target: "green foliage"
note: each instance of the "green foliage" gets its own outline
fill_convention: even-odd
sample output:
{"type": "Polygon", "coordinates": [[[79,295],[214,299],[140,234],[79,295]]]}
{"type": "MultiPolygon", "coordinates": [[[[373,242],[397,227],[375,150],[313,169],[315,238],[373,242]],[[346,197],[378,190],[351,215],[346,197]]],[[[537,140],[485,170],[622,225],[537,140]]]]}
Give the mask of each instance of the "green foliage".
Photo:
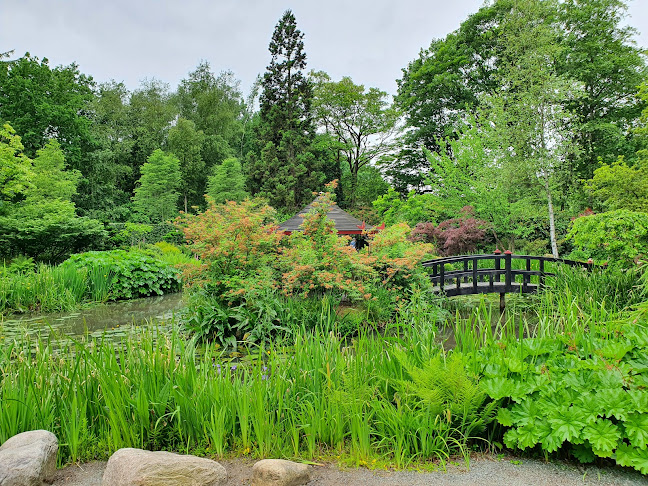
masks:
{"type": "Polygon", "coordinates": [[[629,267],[643,259],[648,249],[648,213],[637,212],[621,209],[614,211],[580,217],[575,220],[567,238],[573,241],[575,248],[598,262],[607,262],[609,266],[620,267],[629,267]]]}
{"type": "Polygon", "coordinates": [[[434,220],[440,209],[440,201],[435,197],[429,194],[417,194],[413,191],[409,193],[407,198],[403,198],[400,193],[395,190],[390,188],[386,194],[377,198],[373,203],[374,209],[378,212],[380,219],[388,225],[395,224],[399,222],[405,222],[411,226],[415,226],[419,222],[434,220]]]}
{"type": "Polygon", "coordinates": [[[0,267],[0,314],[12,313],[68,311],[74,310],[82,304],[90,302],[104,302],[109,298],[108,289],[112,276],[109,271],[102,268],[80,269],[70,266],[53,266],[42,264],[35,266],[31,259],[21,258],[16,258],[8,268],[0,267]]]}
{"type": "MultiPolygon", "coordinates": [[[[342,190],[342,198],[337,197],[340,206],[353,212],[365,210],[372,211],[372,202],[385,195],[389,191],[390,187],[389,183],[384,179],[379,169],[373,166],[365,166],[358,171],[356,188],[354,193],[356,208],[349,208],[350,202],[347,191],[342,190]]],[[[351,188],[351,173],[347,170],[343,170],[340,179],[340,184],[342,188],[351,188]]],[[[366,218],[358,218],[362,220],[366,220],[366,218]]]]}
{"type": "Polygon", "coordinates": [[[319,123],[335,141],[331,148],[339,159],[345,160],[350,176],[350,183],[346,190],[349,206],[354,207],[356,203],[356,194],[358,186],[358,177],[360,169],[378,161],[381,157],[393,150],[393,139],[397,131],[400,114],[394,107],[390,106],[387,100],[387,93],[371,87],[365,93],[365,86],[355,85],[350,77],[344,77],[338,82],[333,82],[325,72],[311,74],[314,84],[314,112],[319,123]]]}
{"type": "Polygon", "coordinates": [[[33,174],[31,161],[23,153],[24,148],[22,144],[21,139],[10,125],[5,124],[0,130],[0,215],[6,212],[7,208],[6,204],[13,202],[23,196],[26,191],[32,186],[30,180],[33,174]]]}
{"type": "Polygon", "coordinates": [[[449,356],[437,355],[427,362],[423,362],[421,367],[412,364],[412,360],[405,352],[395,352],[395,355],[407,373],[409,379],[401,382],[400,392],[404,400],[414,400],[419,406],[438,419],[459,430],[465,431],[466,436],[458,438],[463,441],[468,437],[475,436],[484,432],[487,426],[495,417],[499,401],[488,401],[488,396],[479,385],[477,378],[469,375],[465,367],[464,360],[459,354],[453,354],[449,356]]]}
{"type": "Polygon", "coordinates": [[[191,206],[202,206],[203,198],[206,188],[206,177],[205,164],[201,154],[204,138],[204,133],[197,129],[192,121],[180,118],[169,131],[167,141],[169,152],[179,160],[180,177],[175,185],[170,184],[170,188],[180,188],[182,196],[184,210],[186,213],[191,206]]]}
{"type": "Polygon", "coordinates": [[[537,186],[535,175],[529,180],[522,180],[516,168],[521,164],[511,159],[507,136],[501,129],[507,124],[499,108],[494,105],[490,111],[483,107],[478,116],[470,116],[466,122],[457,123],[455,136],[438,140],[438,153],[423,149],[432,171],[425,182],[434,189],[433,194],[438,197],[439,220],[462,217],[464,207],[471,206],[476,217],[489,223],[489,232],[495,239],[497,247],[514,249],[525,241],[542,238],[546,233],[546,220],[547,216],[539,190],[529,190],[529,186],[537,186]]]}
{"type": "MultiPolygon", "coordinates": [[[[404,193],[410,188],[425,189],[424,180],[428,166],[420,150],[421,146],[441,154],[439,139],[454,138],[465,115],[477,114],[490,96],[497,95],[511,86],[501,75],[506,65],[519,67],[521,76],[527,68],[530,74],[541,74],[550,65],[557,77],[568,80],[572,87],[583,87],[579,97],[567,96],[557,100],[572,117],[563,120],[575,150],[560,163],[559,187],[575,200],[580,179],[590,179],[600,157],[609,165],[620,155],[633,158],[636,144],[630,132],[646,102],[634,96],[638,85],[645,79],[646,67],[645,57],[633,41],[634,29],[625,23],[626,2],[622,0],[573,0],[557,2],[532,2],[533,6],[545,9],[544,22],[533,18],[520,2],[500,0],[487,3],[443,39],[437,39],[404,69],[396,98],[397,103],[405,113],[407,128],[403,149],[386,168],[400,192],[404,193]],[[522,21],[522,26],[528,30],[550,27],[553,32],[549,45],[554,52],[552,61],[545,57],[539,64],[529,63],[523,52],[510,50],[523,36],[510,37],[506,30],[516,18],[522,21]]],[[[526,38],[535,41],[532,51],[543,56],[547,55],[545,35],[526,38]]],[[[536,84],[543,76],[530,76],[524,91],[536,84]]],[[[527,118],[519,118],[522,127],[526,125],[527,118]]]]}
{"type": "Polygon", "coordinates": [[[591,179],[600,159],[606,164],[613,164],[620,154],[630,160],[635,157],[636,143],[632,136],[632,129],[646,102],[636,97],[637,86],[644,81],[647,73],[645,52],[633,42],[636,32],[627,22],[627,0],[569,0],[559,3],[559,18],[562,24],[564,33],[560,40],[564,47],[558,62],[558,70],[583,85],[583,95],[577,99],[566,100],[565,104],[575,117],[572,123],[573,138],[579,149],[569,160],[568,167],[579,179],[591,179]]]}
{"type": "Polygon", "coordinates": [[[178,189],[181,183],[180,162],[173,154],[168,154],[158,149],[153,152],[146,163],[141,167],[141,177],[133,199],[133,208],[137,217],[143,222],[158,223],[172,219],[177,215],[178,189]]]}
{"type": "Polygon", "coordinates": [[[143,81],[138,89],[131,93],[128,102],[128,123],[132,140],[132,146],[128,160],[131,165],[132,169],[128,182],[129,192],[133,191],[140,174],[140,169],[155,150],[164,148],[173,121],[177,116],[177,111],[172,102],[172,96],[168,85],[158,80],[153,79],[143,81]]]}
{"type": "Polygon", "coordinates": [[[644,473],[648,472],[644,460],[648,434],[648,404],[644,391],[647,368],[645,359],[648,343],[648,329],[644,307],[622,323],[606,324],[611,327],[595,326],[587,331],[491,344],[477,352],[475,358],[483,375],[482,386],[492,399],[506,399],[506,406],[498,411],[498,422],[509,428],[503,437],[507,447],[524,449],[539,446],[548,454],[563,448],[570,450],[575,457],[584,462],[590,462],[596,457],[612,457],[621,465],[632,466],[644,473]]]}
{"type": "MultiPolygon", "coordinates": [[[[188,268],[186,274],[189,284],[207,295],[208,308],[216,308],[216,315],[244,308],[246,312],[265,308],[271,321],[276,300],[278,295],[305,298],[324,295],[340,298],[344,297],[355,302],[373,302],[382,290],[390,296],[382,299],[386,314],[390,314],[404,297],[404,292],[429,286],[429,280],[419,262],[431,252],[431,245],[410,242],[407,238],[411,229],[405,224],[396,225],[373,235],[368,235],[370,245],[358,252],[350,246],[348,238],[338,236],[327,215],[332,203],[330,193],[325,193],[313,204],[314,208],[304,219],[301,231],[297,231],[287,237],[277,232],[272,220],[273,211],[267,206],[251,199],[241,203],[229,202],[221,206],[212,205],[209,210],[197,215],[185,215],[181,223],[191,251],[200,259],[201,265],[188,268]],[[212,305],[210,298],[218,303],[212,305]]],[[[194,322],[192,328],[203,328],[194,322]]],[[[231,337],[219,336],[222,341],[231,337]]],[[[223,326],[228,332],[232,326],[223,326]]]]}
{"type": "Polygon", "coordinates": [[[213,175],[209,179],[207,189],[207,194],[215,204],[221,204],[227,201],[234,201],[239,202],[246,198],[248,194],[245,190],[245,179],[240,162],[235,158],[228,158],[223,161],[222,164],[213,166],[213,175]]]}
{"type": "Polygon", "coordinates": [[[0,135],[0,155],[8,170],[3,170],[1,183],[0,216],[0,246],[2,253],[9,256],[22,254],[47,261],[60,261],[71,253],[94,247],[100,246],[105,235],[105,231],[98,221],[76,217],[75,206],[71,199],[75,193],[79,177],[78,172],[66,170],[64,157],[59,143],[55,140],[50,140],[42,149],[38,150],[36,158],[31,160],[22,154],[20,137],[16,136],[10,126],[6,125],[0,135]]]}
{"type": "Polygon", "coordinates": [[[61,265],[65,267],[71,267],[79,269],[86,269],[90,272],[96,269],[101,269],[105,272],[109,272],[112,276],[110,284],[110,298],[114,300],[123,299],[128,299],[153,295],[160,295],[180,290],[181,286],[179,271],[164,261],[153,252],[135,248],[128,250],[116,250],[101,252],[95,251],[74,255],[61,265]]]}
{"type": "Polygon", "coordinates": [[[21,274],[25,274],[33,271],[35,267],[34,260],[29,257],[19,256],[11,260],[10,265],[6,269],[8,273],[21,274]]]}
{"type": "Polygon", "coordinates": [[[593,178],[587,181],[585,188],[592,197],[599,201],[600,205],[607,210],[627,209],[631,211],[648,212],[648,169],[646,161],[639,161],[630,167],[624,160],[622,156],[610,165],[603,163],[599,168],[595,170],[593,178]]]}
{"type": "Polygon", "coordinates": [[[207,168],[220,164],[223,160],[234,155],[243,156],[241,145],[245,136],[242,116],[244,108],[238,82],[231,72],[225,71],[216,76],[211,71],[211,67],[207,61],[201,61],[194,71],[190,72],[188,76],[180,82],[175,99],[178,105],[182,117],[193,122],[197,130],[202,131],[204,135],[202,141],[201,156],[205,163],[207,168]]]}
{"type": "Polygon", "coordinates": [[[432,151],[438,151],[437,141],[453,135],[457,123],[465,113],[473,113],[478,106],[480,96],[493,92],[499,87],[495,77],[499,67],[499,40],[500,24],[510,5],[508,1],[498,1],[484,6],[462,22],[459,28],[442,39],[433,40],[429,47],[421,50],[419,57],[409,63],[403,71],[403,77],[398,81],[398,92],[395,101],[405,114],[407,129],[403,150],[387,168],[388,175],[394,178],[395,185],[402,193],[413,187],[421,190],[425,185],[427,162],[419,147],[423,146],[432,151]]]}
{"type": "Polygon", "coordinates": [[[83,154],[90,142],[88,108],[93,96],[94,83],[91,77],[80,73],[76,64],[51,68],[47,59],[40,60],[28,54],[11,62],[0,63],[0,123],[9,123],[21,134],[26,156],[34,158],[38,150],[45,146],[54,137],[60,144],[66,160],[73,169],[83,170],[83,154]]]}
{"type": "Polygon", "coordinates": [[[259,122],[257,126],[257,150],[247,154],[246,170],[251,194],[266,197],[274,207],[296,209],[311,201],[312,192],[321,190],[325,181],[320,160],[310,151],[316,136],[312,113],[313,92],[311,84],[302,72],[306,66],[306,55],[304,51],[303,34],[297,27],[295,17],[288,9],[275,27],[269,47],[272,59],[263,77],[260,103],[259,122]]]}
{"type": "Polygon", "coordinates": [[[130,212],[129,204],[139,167],[134,165],[131,158],[134,145],[135,121],[130,116],[129,98],[130,94],[124,84],[112,81],[98,86],[89,108],[91,121],[90,132],[93,142],[92,150],[84,154],[83,177],[79,185],[76,203],[80,215],[98,219],[103,222],[116,221],[124,221],[130,212]]]}

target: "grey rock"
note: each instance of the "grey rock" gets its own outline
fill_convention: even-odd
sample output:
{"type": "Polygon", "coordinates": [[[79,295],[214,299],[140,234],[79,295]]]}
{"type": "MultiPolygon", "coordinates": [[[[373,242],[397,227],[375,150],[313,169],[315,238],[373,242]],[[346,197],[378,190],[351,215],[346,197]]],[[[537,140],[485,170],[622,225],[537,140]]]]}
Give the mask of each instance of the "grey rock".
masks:
{"type": "Polygon", "coordinates": [[[105,469],[102,481],[102,486],[218,486],[226,484],[227,478],[227,473],[224,467],[215,461],[188,455],[181,455],[163,451],[153,452],[130,448],[126,448],[116,451],[110,458],[105,469]]]}
{"type": "Polygon", "coordinates": [[[252,486],[297,486],[304,485],[310,480],[310,470],[309,466],[285,460],[275,459],[264,459],[254,464],[252,486]]]}
{"type": "Polygon", "coordinates": [[[37,430],[20,433],[10,438],[0,447],[0,486],[42,486],[53,482],[56,466],[56,459],[58,448],[58,441],[55,435],[48,431],[42,430],[37,430]]]}

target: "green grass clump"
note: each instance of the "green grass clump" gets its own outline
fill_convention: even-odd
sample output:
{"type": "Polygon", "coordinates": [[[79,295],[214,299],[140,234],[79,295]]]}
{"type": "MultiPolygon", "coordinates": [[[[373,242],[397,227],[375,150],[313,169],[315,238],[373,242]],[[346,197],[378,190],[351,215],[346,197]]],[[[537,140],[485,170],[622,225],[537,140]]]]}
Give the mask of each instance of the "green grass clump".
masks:
{"type": "Polygon", "coordinates": [[[69,311],[86,302],[102,302],[108,299],[111,276],[109,271],[105,269],[86,269],[67,266],[52,266],[45,264],[38,264],[34,270],[22,273],[4,272],[0,277],[0,313],[36,311],[40,312],[69,311]]]}
{"type": "Polygon", "coordinates": [[[222,356],[220,347],[212,343],[200,348],[176,333],[155,335],[154,331],[144,331],[122,345],[99,341],[74,343],[57,351],[47,342],[30,343],[24,340],[3,345],[0,351],[0,442],[21,431],[39,428],[53,431],[60,439],[59,463],[107,457],[121,446],[180,451],[199,450],[215,455],[236,454],[314,459],[331,455],[353,464],[391,463],[399,467],[435,459],[444,461],[454,454],[466,454],[470,443],[481,434],[492,416],[486,395],[479,390],[476,378],[466,372],[459,358],[448,358],[432,337],[410,332],[397,339],[361,335],[347,343],[332,333],[295,333],[293,347],[271,346],[259,349],[255,355],[235,363],[222,356]]]}

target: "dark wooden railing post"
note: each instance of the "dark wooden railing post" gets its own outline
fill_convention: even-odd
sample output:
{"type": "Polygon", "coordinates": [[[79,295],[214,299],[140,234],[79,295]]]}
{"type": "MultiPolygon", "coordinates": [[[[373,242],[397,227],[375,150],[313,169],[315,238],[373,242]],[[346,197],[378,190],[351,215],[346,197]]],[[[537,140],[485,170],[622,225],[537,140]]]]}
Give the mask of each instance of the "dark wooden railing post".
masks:
{"type": "Polygon", "coordinates": [[[439,279],[440,277],[439,284],[440,290],[442,293],[444,289],[445,277],[445,266],[442,262],[439,265],[439,279]]]}
{"type": "Polygon", "coordinates": [[[522,290],[525,294],[528,290],[528,285],[530,282],[531,263],[532,257],[527,257],[525,258],[526,264],[526,272],[528,272],[523,275],[523,290],[522,290]]]}
{"type": "Polygon", "coordinates": [[[538,290],[539,290],[544,287],[545,279],[544,264],[545,262],[544,257],[540,257],[539,260],[539,270],[540,274],[539,279],[538,290]]]}
{"type": "Polygon", "coordinates": [[[468,270],[468,259],[464,260],[463,265],[464,268],[463,269],[465,274],[464,278],[464,282],[468,283],[468,278],[467,274],[468,270]]]}
{"type": "Polygon", "coordinates": [[[494,258],[494,267],[496,271],[495,274],[495,281],[499,283],[500,281],[501,260],[500,255],[501,255],[501,251],[497,248],[494,252],[495,257],[494,258]]]}
{"type": "Polygon", "coordinates": [[[472,262],[472,270],[473,292],[477,294],[478,282],[478,259],[473,257],[472,262]]]}
{"type": "Polygon", "coordinates": [[[511,257],[512,253],[509,249],[504,252],[505,262],[505,285],[504,292],[500,292],[500,313],[504,313],[506,306],[506,293],[511,291],[511,279],[512,281],[511,264],[512,259],[511,257]]]}
{"type": "Polygon", "coordinates": [[[512,286],[512,270],[511,266],[512,260],[512,253],[509,249],[504,252],[505,260],[505,291],[510,293],[512,286]]]}

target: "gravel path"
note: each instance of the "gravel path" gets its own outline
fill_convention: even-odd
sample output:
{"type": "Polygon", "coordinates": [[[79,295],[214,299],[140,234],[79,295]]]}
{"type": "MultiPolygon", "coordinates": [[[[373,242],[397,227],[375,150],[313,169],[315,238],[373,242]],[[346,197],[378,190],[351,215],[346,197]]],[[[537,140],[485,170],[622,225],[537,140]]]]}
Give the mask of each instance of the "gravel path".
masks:
{"type": "MultiPolygon", "coordinates": [[[[465,486],[489,485],[498,486],[552,486],[556,485],[577,486],[592,485],[605,486],[648,484],[648,478],[634,471],[620,468],[600,468],[593,466],[578,466],[573,464],[547,463],[532,459],[507,458],[499,459],[492,456],[471,458],[469,470],[462,466],[449,466],[447,471],[429,472],[371,470],[363,469],[340,469],[335,465],[313,466],[310,486],[427,486],[431,485],[440,486],[460,485],[465,486]]],[[[94,462],[80,465],[69,466],[58,471],[53,486],[100,486],[106,462],[94,462]]],[[[250,485],[254,461],[245,459],[219,461],[228,471],[228,485],[250,485]]]]}

